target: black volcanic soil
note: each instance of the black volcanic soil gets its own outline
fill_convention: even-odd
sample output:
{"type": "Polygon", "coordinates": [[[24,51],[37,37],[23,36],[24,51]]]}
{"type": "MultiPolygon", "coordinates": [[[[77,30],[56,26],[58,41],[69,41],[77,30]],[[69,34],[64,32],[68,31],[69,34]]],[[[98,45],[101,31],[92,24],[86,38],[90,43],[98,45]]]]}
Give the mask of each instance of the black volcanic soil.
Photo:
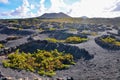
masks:
{"type": "Polygon", "coordinates": [[[21,30],[9,28],[4,26],[5,27],[0,28],[0,34],[13,35],[18,35],[25,36],[30,35],[35,33],[31,30],[32,31],[26,30],[21,30]]]}
{"type": "MultiPolygon", "coordinates": [[[[68,77],[73,77],[74,80],[120,80],[120,51],[112,51],[101,48],[100,46],[96,44],[94,40],[94,39],[99,36],[89,36],[90,39],[87,42],[79,44],[71,44],[69,45],[78,46],[80,48],[85,48],[90,54],[94,55],[94,58],[89,60],[87,60],[79,59],[76,64],[71,66],[70,68],[66,70],[56,71],[57,75],[55,76],[53,76],[53,78],[60,77],[64,78],[65,77],[70,76],[68,77]]],[[[33,80],[33,77],[42,77],[34,73],[23,71],[25,70],[21,71],[13,70],[9,68],[3,68],[1,63],[2,57],[0,57],[0,72],[5,75],[7,76],[16,77],[27,77],[25,76],[29,77],[29,80],[33,80]]],[[[22,41],[21,39],[20,41],[22,41]]],[[[24,39],[23,40],[24,42],[24,39]]]]}
{"type": "Polygon", "coordinates": [[[90,54],[94,54],[94,58],[88,61],[80,60],[75,64],[77,65],[71,66],[68,70],[58,71],[57,70],[57,75],[54,77],[59,76],[70,76],[74,78],[76,80],[120,80],[120,51],[109,51],[102,48],[95,43],[94,38],[95,37],[90,37],[90,40],[88,42],[76,45],[77,46],[79,46],[81,48],[85,48],[90,54]]]}
{"type": "Polygon", "coordinates": [[[58,40],[64,40],[69,37],[74,36],[82,37],[83,38],[87,38],[87,36],[83,34],[76,34],[72,33],[72,30],[71,33],[67,32],[67,30],[54,30],[52,31],[44,31],[39,34],[42,35],[46,35],[50,38],[54,38],[58,40]]]}

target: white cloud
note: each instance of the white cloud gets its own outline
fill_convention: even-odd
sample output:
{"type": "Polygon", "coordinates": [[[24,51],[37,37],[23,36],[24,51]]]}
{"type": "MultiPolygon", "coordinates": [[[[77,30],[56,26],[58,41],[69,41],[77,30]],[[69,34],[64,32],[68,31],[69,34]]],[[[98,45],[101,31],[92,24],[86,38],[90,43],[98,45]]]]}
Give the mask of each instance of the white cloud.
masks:
{"type": "Polygon", "coordinates": [[[62,5],[61,0],[51,0],[51,7],[49,9],[50,12],[59,12],[60,10],[60,6],[58,5],[62,5]]]}
{"type": "Polygon", "coordinates": [[[120,0],[117,0],[114,4],[114,5],[110,7],[110,10],[113,11],[120,11],[120,0]]]}
{"type": "Polygon", "coordinates": [[[70,5],[65,4],[63,0],[51,0],[51,4],[52,2],[50,9],[49,7],[48,12],[58,12],[65,11],[63,12],[67,11],[67,10],[69,6],[70,5]]]}
{"type": "Polygon", "coordinates": [[[38,15],[41,15],[45,13],[52,13],[56,12],[54,13],[63,12],[67,13],[69,10],[69,5],[65,4],[63,0],[50,0],[51,2],[51,7],[49,8],[45,8],[45,4],[44,6],[45,0],[40,0],[40,4],[37,6],[39,6],[38,15]]]}
{"type": "Polygon", "coordinates": [[[32,4],[29,4],[28,0],[23,0],[23,4],[15,9],[16,10],[12,10],[8,12],[1,12],[0,14],[1,18],[3,16],[4,17],[9,16],[6,18],[22,18],[35,17],[36,15],[32,13],[32,10],[36,7],[32,4]]]}
{"type": "Polygon", "coordinates": [[[28,12],[30,11],[29,6],[30,6],[28,0],[23,0],[23,4],[14,10],[11,11],[11,15],[14,16],[18,16],[24,18],[22,17],[26,17],[28,12]]]}
{"type": "Polygon", "coordinates": [[[37,14],[40,15],[44,14],[46,11],[46,9],[44,5],[45,0],[40,0],[40,4],[37,6],[39,6],[39,10],[38,10],[37,14]]]}
{"type": "Polygon", "coordinates": [[[34,17],[36,15],[32,13],[31,10],[35,8],[34,5],[30,4],[32,5],[29,4],[28,0],[23,0],[23,4],[14,10],[13,9],[10,13],[12,17],[13,16],[16,17],[14,16],[21,18],[34,17]]]}
{"type": "MultiPolygon", "coordinates": [[[[38,2],[39,5],[34,5],[29,3],[28,0],[23,0],[23,4],[14,10],[13,10],[10,12],[8,13],[10,14],[6,13],[1,14],[4,15],[11,15],[13,17],[25,18],[26,17],[32,17],[39,16],[45,13],[50,13],[57,12],[55,13],[62,12],[67,13],[71,16],[73,17],[77,17],[86,16],[91,18],[92,17],[116,17],[120,16],[120,0],[80,0],[75,2],[70,5],[64,2],[66,1],[62,0],[50,0],[51,4],[52,5],[48,8],[45,8],[45,4],[44,4],[46,0],[40,0],[39,4],[38,2]],[[39,8],[39,9],[36,14],[31,11],[34,9],[36,9],[36,7],[39,8]]],[[[0,2],[7,1],[9,0],[0,0],[0,2]]]]}
{"type": "Polygon", "coordinates": [[[110,12],[116,8],[116,5],[119,1],[120,3],[120,0],[81,0],[74,3],[70,5],[66,4],[63,0],[51,0],[52,5],[51,6],[46,12],[62,12],[69,13],[70,16],[77,17],[83,16],[94,17],[115,17],[120,16],[120,12],[110,12]]]}
{"type": "Polygon", "coordinates": [[[30,7],[30,9],[35,9],[35,5],[31,4],[30,7]]]}
{"type": "Polygon", "coordinates": [[[115,4],[116,2],[116,0],[103,0],[105,1],[101,0],[81,0],[81,1],[76,3],[71,6],[71,10],[72,10],[70,15],[73,16],[77,16],[75,17],[81,16],[96,17],[114,17],[119,16],[118,13],[117,11],[117,13],[113,12],[111,12],[111,10],[115,4]]]}
{"type": "Polygon", "coordinates": [[[0,0],[0,3],[6,3],[4,4],[8,3],[8,0],[0,0]]]}

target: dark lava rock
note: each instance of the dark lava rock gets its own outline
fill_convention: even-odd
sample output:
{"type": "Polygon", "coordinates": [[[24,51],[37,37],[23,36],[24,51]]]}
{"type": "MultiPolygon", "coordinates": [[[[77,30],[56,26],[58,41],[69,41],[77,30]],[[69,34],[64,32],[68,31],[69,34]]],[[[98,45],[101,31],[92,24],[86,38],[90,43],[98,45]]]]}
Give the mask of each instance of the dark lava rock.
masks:
{"type": "Polygon", "coordinates": [[[20,46],[19,47],[20,50],[26,52],[31,52],[31,53],[37,50],[37,49],[50,51],[56,49],[61,52],[70,53],[74,56],[75,59],[78,59],[83,58],[87,60],[91,59],[92,57],[93,59],[93,55],[90,55],[89,52],[84,49],[81,49],[75,46],[73,46],[61,43],[52,43],[45,40],[41,41],[39,40],[37,41],[33,41],[20,46]]]}
{"type": "Polygon", "coordinates": [[[35,32],[24,30],[11,29],[7,27],[4,26],[0,31],[0,35],[1,34],[14,35],[12,34],[16,35],[14,34],[19,35],[23,35],[21,36],[30,35],[34,33],[35,32]]]}
{"type": "MultiPolygon", "coordinates": [[[[103,36],[95,38],[95,42],[100,46],[103,48],[110,50],[120,50],[120,46],[117,46],[113,44],[103,42],[101,39],[101,38],[105,38],[109,36],[107,35],[103,35],[103,36]]],[[[114,36],[110,35],[110,37],[116,38],[114,36]]]]}
{"type": "Polygon", "coordinates": [[[78,34],[68,33],[64,31],[66,30],[55,30],[51,31],[46,31],[39,33],[42,34],[48,34],[50,38],[54,38],[59,40],[63,40],[69,37],[73,36],[77,36],[83,38],[87,38],[87,36],[82,34],[78,34]]]}

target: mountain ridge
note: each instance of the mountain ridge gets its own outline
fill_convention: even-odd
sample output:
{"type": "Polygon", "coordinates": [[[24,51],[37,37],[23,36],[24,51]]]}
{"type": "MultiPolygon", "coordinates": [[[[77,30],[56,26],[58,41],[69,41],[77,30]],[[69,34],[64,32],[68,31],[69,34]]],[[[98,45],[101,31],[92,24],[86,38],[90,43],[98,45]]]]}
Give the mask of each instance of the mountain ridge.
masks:
{"type": "Polygon", "coordinates": [[[60,12],[58,13],[46,13],[40,16],[39,18],[47,19],[58,18],[72,18],[72,17],[64,13],[60,12]]]}

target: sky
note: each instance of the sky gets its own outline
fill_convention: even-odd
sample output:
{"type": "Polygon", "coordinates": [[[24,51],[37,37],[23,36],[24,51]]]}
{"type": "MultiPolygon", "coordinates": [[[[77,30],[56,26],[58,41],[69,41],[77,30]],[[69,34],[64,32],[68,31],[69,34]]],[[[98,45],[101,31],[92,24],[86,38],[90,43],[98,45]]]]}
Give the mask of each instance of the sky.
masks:
{"type": "Polygon", "coordinates": [[[45,13],[57,13],[62,12],[67,14],[73,17],[79,17],[86,16],[90,18],[97,17],[111,18],[116,17],[120,17],[120,0],[0,0],[0,19],[18,18],[24,18],[35,17],[40,16],[45,13]]]}

